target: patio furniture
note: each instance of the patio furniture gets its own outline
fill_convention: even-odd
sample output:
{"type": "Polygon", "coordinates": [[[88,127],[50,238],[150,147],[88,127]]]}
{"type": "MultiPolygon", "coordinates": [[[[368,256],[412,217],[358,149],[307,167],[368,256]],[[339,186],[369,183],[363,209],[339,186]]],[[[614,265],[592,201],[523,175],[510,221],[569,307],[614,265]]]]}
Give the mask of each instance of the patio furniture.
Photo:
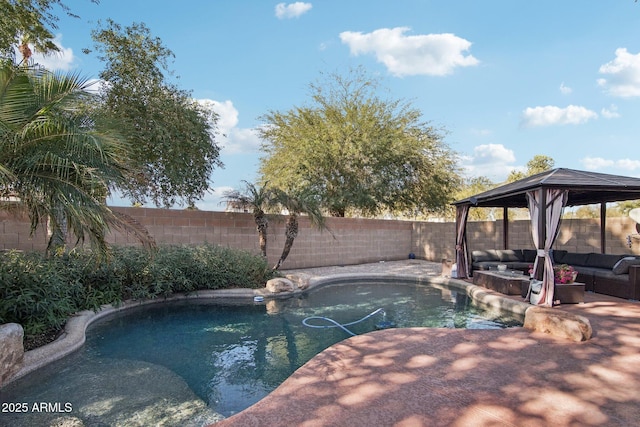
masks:
{"type": "Polygon", "coordinates": [[[480,286],[508,295],[520,295],[523,288],[528,290],[529,281],[529,277],[519,272],[501,272],[494,270],[485,270],[481,271],[477,271],[473,277],[473,283],[480,286]]]}
{"type": "MultiPolygon", "coordinates": [[[[621,298],[633,300],[640,300],[640,257],[622,254],[618,255],[593,253],[575,253],[562,250],[553,250],[552,254],[554,265],[565,264],[572,266],[578,273],[577,281],[585,286],[585,290],[621,298]]],[[[508,250],[473,250],[471,258],[471,264],[474,277],[479,271],[494,269],[500,264],[506,265],[508,270],[519,270],[528,272],[535,259],[535,251],[527,249],[512,249],[508,250]]]]}

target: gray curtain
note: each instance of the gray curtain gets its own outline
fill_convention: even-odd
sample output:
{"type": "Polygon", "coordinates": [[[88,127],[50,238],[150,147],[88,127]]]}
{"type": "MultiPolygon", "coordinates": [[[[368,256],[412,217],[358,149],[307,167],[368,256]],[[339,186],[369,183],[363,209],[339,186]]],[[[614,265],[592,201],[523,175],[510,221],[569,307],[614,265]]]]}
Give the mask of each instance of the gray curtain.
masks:
{"type": "Polygon", "coordinates": [[[468,205],[458,205],[456,209],[456,259],[457,273],[456,278],[467,278],[470,276],[470,272],[468,258],[468,249],[466,237],[466,226],[468,214],[470,206],[468,205]]]}
{"type": "Polygon", "coordinates": [[[554,280],[553,261],[550,256],[550,252],[558,232],[563,208],[566,203],[568,191],[564,190],[542,188],[538,190],[527,192],[528,201],[531,218],[531,222],[532,236],[534,244],[537,249],[537,256],[534,265],[533,271],[537,272],[539,261],[544,263],[543,281],[539,304],[551,307],[553,305],[554,289],[554,280]],[[541,228],[544,230],[544,241],[540,242],[541,228]]]}

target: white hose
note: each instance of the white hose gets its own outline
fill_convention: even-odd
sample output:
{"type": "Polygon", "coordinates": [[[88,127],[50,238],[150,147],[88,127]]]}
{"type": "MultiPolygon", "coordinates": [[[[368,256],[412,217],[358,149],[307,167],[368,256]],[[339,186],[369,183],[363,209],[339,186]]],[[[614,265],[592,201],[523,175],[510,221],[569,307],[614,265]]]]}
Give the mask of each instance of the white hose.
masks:
{"type": "Polygon", "coordinates": [[[383,308],[380,308],[358,320],[349,323],[341,324],[332,319],[327,317],[317,316],[311,316],[303,319],[302,323],[307,327],[324,329],[327,328],[333,328],[337,327],[340,328],[352,336],[357,335],[345,327],[350,326],[361,322],[371,317],[376,314],[381,312],[385,314],[383,308]],[[313,319],[318,319],[326,321],[332,324],[330,325],[317,325],[309,324],[308,321],[313,319]]]}

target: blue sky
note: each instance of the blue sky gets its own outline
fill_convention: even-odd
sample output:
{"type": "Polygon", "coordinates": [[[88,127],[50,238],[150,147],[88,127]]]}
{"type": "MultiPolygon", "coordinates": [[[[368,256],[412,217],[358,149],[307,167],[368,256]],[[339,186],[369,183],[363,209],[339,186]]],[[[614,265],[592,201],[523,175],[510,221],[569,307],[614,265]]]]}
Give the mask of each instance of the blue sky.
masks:
{"type": "MultiPolygon", "coordinates": [[[[553,157],[557,166],[640,177],[640,5],[632,0],[551,0],[525,1],[504,0],[464,1],[442,0],[323,0],[289,3],[264,0],[207,1],[103,0],[97,5],[87,0],[66,1],[79,20],[62,16],[55,31],[63,55],[36,60],[52,68],[75,71],[96,79],[103,65],[94,57],[80,52],[91,45],[90,33],[98,21],[110,18],[124,26],[143,21],[177,56],[171,66],[182,89],[191,90],[195,98],[211,106],[220,116],[219,128],[227,136],[216,138],[223,148],[221,158],[226,167],[213,173],[211,191],[197,207],[208,210],[223,210],[218,197],[224,190],[242,187],[241,180],[256,181],[261,144],[253,129],[261,124],[259,117],[270,110],[284,111],[309,101],[308,84],[318,80],[322,72],[346,72],[357,65],[380,77],[391,98],[409,100],[432,125],[447,130],[445,141],[458,155],[467,176],[485,176],[498,183],[513,169],[521,170],[536,153],[553,157]]],[[[129,204],[116,198],[111,204],[129,204]]]]}

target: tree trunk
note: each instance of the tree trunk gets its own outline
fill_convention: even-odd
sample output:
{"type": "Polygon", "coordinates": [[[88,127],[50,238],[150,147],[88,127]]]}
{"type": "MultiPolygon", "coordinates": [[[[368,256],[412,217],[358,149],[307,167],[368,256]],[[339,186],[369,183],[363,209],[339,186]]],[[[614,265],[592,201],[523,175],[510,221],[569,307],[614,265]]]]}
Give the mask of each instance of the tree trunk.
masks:
{"type": "Polygon", "coordinates": [[[264,214],[259,214],[254,216],[257,231],[259,236],[259,240],[260,250],[263,257],[267,258],[267,237],[268,221],[264,214]]]}
{"type": "Polygon", "coordinates": [[[285,232],[285,242],[283,250],[280,258],[277,263],[273,268],[275,270],[279,269],[280,267],[286,259],[290,251],[294,241],[297,236],[298,232],[298,228],[297,215],[290,215],[287,220],[285,232]]]}
{"type": "Polygon", "coordinates": [[[67,226],[67,220],[62,208],[56,206],[54,215],[49,217],[47,223],[47,234],[49,238],[46,250],[47,256],[58,256],[63,254],[66,250],[66,238],[68,233],[67,226]]]}

